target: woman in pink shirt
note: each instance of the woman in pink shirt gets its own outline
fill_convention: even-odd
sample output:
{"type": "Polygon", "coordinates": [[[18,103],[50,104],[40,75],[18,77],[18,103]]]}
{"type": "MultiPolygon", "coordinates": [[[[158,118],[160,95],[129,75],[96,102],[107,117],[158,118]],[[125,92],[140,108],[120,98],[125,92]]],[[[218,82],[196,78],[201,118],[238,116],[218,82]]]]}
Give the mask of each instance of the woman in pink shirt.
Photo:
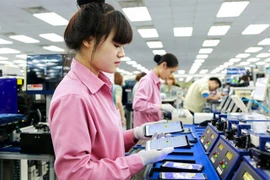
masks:
{"type": "Polygon", "coordinates": [[[139,139],[145,139],[143,130],[145,125],[123,132],[121,124],[121,119],[119,111],[115,106],[112,99],[112,82],[101,72],[114,73],[120,62],[120,58],[124,57],[124,45],[130,43],[132,39],[132,29],[129,23],[122,13],[116,10],[111,6],[103,2],[96,0],[98,2],[93,2],[83,6],[76,12],[70,20],[64,34],[65,44],[76,53],[71,65],[71,69],[61,82],[56,89],[51,102],[49,116],[50,129],[56,158],[55,163],[55,171],[59,180],[82,180],[129,179],[146,165],[163,159],[169,153],[173,151],[173,148],[169,148],[159,151],[143,151],[129,156],[125,156],[125,152],[129,150],[139,139]]]}
{"type": "Polygon", "coordinates": [[[175,108],[169,104],[162,104],[161,100],[160,91],[160,87],[161,83],[159,79],[166,80],[173,72],[177,70],[178,66],[178,59],[172,54],[168,53],[162,56],[155,54],[154,60],[157,64],[157,66],[145,76],[140,80],[134,99],[133,103],[134,115],[134,127],[137,127],[147,122],[153,122],[161,120],[162,118],[161,110],[172,112],[175,108]]]}

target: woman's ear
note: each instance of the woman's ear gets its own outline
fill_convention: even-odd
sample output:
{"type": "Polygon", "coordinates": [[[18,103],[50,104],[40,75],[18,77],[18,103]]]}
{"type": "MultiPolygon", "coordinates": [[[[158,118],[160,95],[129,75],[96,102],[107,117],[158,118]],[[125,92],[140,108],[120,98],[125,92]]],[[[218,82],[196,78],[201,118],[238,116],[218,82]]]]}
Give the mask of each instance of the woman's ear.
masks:
{"type": "Polygon", "coordinates": [[[167,62],[163,62],[160,64],[162,68],[166,69],[167,67],[167,62]]]}
{"type": "Polygon", "coordinates": [[[83,41],[83,45],[88,48],[92,46],[90,45],[93,45],[93,37],[91,37],[83,41]]]}

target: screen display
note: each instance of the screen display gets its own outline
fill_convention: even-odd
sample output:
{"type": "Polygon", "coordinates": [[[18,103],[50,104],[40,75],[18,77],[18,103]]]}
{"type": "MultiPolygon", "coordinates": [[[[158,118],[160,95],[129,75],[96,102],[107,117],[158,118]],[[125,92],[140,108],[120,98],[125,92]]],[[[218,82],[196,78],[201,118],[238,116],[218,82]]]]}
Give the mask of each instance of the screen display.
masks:
{"type": "Polygon", "coordinates": [[[165,173],[161,173],[164,179],[191,179],[202,180],[206,179],[205,175],[202,173],[177,173],[167,172],[165,173]]]}
{"type": "Polygon", "coordinates": [[[213,133],[211,136],[211,139],[214,139],[215,137],[213,133]]]}
{"type": "Polygon", "coordinates": [[[65,74],[69,71],[69,65],[71,62],[73,56],[71,55],[55,54],[47,54],[43,55],[28,55],[27,58],[27,62],[26,73],[27,71],[26,80],[26,92],[30,94],[53,94],[53,93],[55,89],[62,79],[65,74]]]}
{"type": "Polygon", "coordinates": [[[208,128],[206,132],[208,133],[206,134],[209,134],[210,130],[208,128]]]}
{"type": "Polygon", "coordinates": [[[245,172],[243,176],[243,179],[246,180],[256,180],[247,172],[245,172]]]}
{"type": "Polygon", "coordinates": [[[202,165],[200,164],[192,164],[188,163],[172,162],[166,162],[161,166],[164,167],[176,168],[185,169],[200,170],[202,169],[202,165]]]}
{"type": "Polygon", "coordinates": [[[176,122],[161,123],[157,123],[151,124],[146,126],[146,136],[151,136],[155,134],[153,133],[170,133],[179,132],[183,131],[182,123],[179,121],[174,121],[176,122]]]}
{"type": "Polygon", "coordinates": [[[230,160],[231,160],[233,156],[231,152],[228,151],[226,154],[226,157],[230,160]]]}
{"type": "Polygon", "coordinates": [[[217,147],[222,151],[224,147],[222,144],[221,144],[217,147]]]}

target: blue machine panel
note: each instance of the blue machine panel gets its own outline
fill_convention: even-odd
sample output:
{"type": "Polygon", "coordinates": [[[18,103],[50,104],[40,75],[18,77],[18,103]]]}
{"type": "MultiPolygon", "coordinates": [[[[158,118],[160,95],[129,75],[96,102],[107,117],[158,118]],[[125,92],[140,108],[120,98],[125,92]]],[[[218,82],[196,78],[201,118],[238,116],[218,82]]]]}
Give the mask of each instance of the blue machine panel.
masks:
{"type": "Polygon", "coordinates": [[[270,171],[264,170],[261,169],[254,166],[254,161],[248,156],[244,156],[243,159],[244,160],[241,165],[238,169],[233,178],[233,180],[247,180],[245,179],[252,180],[269,180],[270,178],[270,171]]]}
{"type": "Polygon", "coordinates": [[[17,79],[15,78],[1,78],[0,81],[0,113],[11,113],[16,114],[18,113],[17,100],[17,79]]]}
{"type": "Polygon", "coordinates": [[[219,135],[223,135],[225,133],[221,131],[218,131],[215,127],[210,124],[209,123],[205,130],[203,134],[200,139],[200,143],[201,142],[206,153],[212,152],[211,151],[218,139],[219,135]]]}
{"type": "Polygon", "coordinates": [[[232,176],[236,169],[240,159],[240,155],[238,153],[233,147],[231,143],[224,139],[224,137],[220,136],[219,139],[214,147],[212,151],[209,155],[209,158],[211,162],[218,174],[222,180],[231,180],[232,176]]]}

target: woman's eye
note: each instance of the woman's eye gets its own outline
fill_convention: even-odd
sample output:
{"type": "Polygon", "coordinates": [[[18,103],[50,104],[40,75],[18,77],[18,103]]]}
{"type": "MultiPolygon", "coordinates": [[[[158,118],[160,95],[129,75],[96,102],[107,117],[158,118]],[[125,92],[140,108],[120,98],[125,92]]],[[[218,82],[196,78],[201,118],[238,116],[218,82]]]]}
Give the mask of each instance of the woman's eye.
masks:
{"type": "Polygon", "coordinates": [[[116,44],[113,45],[118,48],[119,47],[122,45],[116,44]]]}

